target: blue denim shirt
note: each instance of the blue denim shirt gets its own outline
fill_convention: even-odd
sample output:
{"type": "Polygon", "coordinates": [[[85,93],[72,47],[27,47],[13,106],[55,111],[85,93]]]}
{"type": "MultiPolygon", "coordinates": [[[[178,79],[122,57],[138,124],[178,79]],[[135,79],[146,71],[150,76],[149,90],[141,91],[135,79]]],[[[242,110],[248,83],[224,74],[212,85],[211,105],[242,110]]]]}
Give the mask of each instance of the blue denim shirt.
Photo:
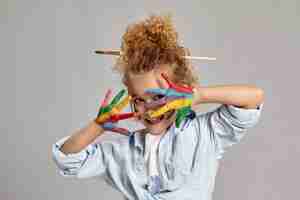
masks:
{"type": "Polygon", "coordinates": [[[90,144],[80,152],[66,155],[59,150],[61,146],[70,136],[65,137],[53,144],[53,158],[58,168],[61,175],[69,177],[84,178],[96,176],[102,176],[107,183],[119,191],[124,195],[124,199],[138,200],[211,200],[218,168],[219,159],[223,158],[225,152],[227,148],[239,142],[245,134],[247,129],[254,126],[258,122],[263,105],[262,103],[257,109],[247,109],[223,104],[211,111],[205,113],[197,114],[195,118],[191,119],[187,119],[186,123],[181,123],[180,127],[176,128],[174,123],[162,137],[158,147],[158,167],[160,182],[159,192],[153,193],[149,191],[149,182],[150,177],[147,176],[144,157],[145,147],[145,133],[138,133],[134,132],[129,136],[121,136],[114,140],[109,140],[98,143],[90,144]]]}

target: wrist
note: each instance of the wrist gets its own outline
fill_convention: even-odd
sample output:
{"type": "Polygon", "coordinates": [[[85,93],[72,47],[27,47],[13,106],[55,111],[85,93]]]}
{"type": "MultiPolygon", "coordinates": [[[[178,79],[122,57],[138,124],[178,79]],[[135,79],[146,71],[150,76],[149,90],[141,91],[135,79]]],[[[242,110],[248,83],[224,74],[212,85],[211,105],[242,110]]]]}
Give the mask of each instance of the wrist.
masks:
{"type": "Polygon", "coordinates": [[[104,123],[100,123],[97,119],[99,118],[95,118],[92,122],[92,125],[96,128],[94,129],[98,129],[101,133],[102,132],[104,131],[103,124],[104,123]]]}
{"type": "Polygon", "coordinates": [[[197,86],[193,88],[193,105],[197,105],[202,103],[206,103],[206,92],[207,88],[198,86],[197,86]]]}

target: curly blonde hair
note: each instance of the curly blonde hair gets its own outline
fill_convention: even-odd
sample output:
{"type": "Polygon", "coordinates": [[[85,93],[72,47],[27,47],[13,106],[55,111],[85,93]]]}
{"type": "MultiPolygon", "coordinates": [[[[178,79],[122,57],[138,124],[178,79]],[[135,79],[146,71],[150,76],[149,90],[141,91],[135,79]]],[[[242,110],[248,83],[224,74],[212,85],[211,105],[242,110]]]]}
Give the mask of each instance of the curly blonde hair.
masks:
{"type": "Polygon", "coordinates": [[[113,69],[123,74],[123,83],[125,83],[129,72],[137,74],[148,72],[154,69],[161,64],[166,64],[173,68],[173,81],[179,84],[192,86],[198,82],[199,78],[195,75],[194,70],[189,60],[184,58],[185,55],[190,55],[190,51],[186,48],[183,47],[178,44],[178,34],[173,26],[170,14],[161,16],[152,14],[147,18],[141,22],[130,24],[126,30],[122,37],[121,50],[122,54],[116,59],[113,69]]]}

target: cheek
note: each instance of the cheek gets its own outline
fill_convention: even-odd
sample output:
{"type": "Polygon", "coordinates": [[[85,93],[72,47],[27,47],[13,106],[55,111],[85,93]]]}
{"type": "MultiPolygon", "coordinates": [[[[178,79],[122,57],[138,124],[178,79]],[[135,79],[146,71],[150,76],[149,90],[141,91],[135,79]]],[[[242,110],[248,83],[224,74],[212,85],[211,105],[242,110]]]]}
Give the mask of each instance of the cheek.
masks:
{"type": "MultiPolygon", "coordinates": [[[[141,109],[135,108],[135,107],[132,103],[130,104],[131,112],[143,113],[144,111],[141,109]]],[[[137,121],[141,121],[142,120],[142,116],[140,116],[142,115],[138,116],[134,119],[137,121]]]]}

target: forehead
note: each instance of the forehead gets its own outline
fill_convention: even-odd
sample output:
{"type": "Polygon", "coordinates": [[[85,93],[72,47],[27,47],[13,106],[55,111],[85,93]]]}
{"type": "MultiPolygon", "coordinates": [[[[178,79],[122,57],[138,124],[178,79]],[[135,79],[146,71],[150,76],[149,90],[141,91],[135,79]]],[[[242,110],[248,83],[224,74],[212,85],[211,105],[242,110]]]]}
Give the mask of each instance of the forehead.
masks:
{"type": "Polygon", "coordinates": [[[164,65],[161,65],[163,66],[159,66],[156,70],[154,70],[140,74],[135,74],[129,73],[128,76],[128,83],[127,85],[128,93],[133,96],[138,96],[143,97],[141,96],[145,96],[148,94],[145,94],[145,90],[151,88],[164,88],[163,84],[166,84],[161,75],[161,73],[165,73],[169,78],[171,78],[172,72],[170,68],[164,65]]]}
{"type": "Polygon", "coordinates": [[[156,74],[152,72],[146,72],[148,73],[138,74],[130,74],[128,77],[128,83],[127,85],[128,93],[133,96],[146,96],[145,91],[146,89],[153,88],[158,88],[160,87],[157,79],[158,78],[156,74]]]}

